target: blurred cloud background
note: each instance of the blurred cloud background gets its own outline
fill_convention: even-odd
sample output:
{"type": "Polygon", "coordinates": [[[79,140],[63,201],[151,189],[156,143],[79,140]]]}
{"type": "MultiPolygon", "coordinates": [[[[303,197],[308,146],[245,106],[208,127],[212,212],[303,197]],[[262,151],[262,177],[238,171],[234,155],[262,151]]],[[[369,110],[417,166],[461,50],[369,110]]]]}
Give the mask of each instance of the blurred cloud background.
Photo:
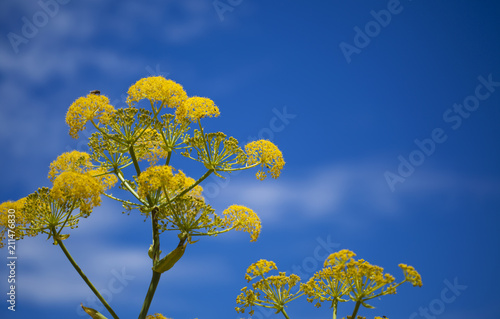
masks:
{"type": "MultiPolygon", "coordinates": [[[[219,212],[235,202],[253,208],[262,218],[263,228],[259,241],[250,244],[248,233],[233,232],[190,245],[181,261],[163,276],[149,312],[176,318],[237,318],[235,298],[246,283],[243,275],[250,264],[262,258],[276,261],[280,270],[301,272],[305,280],[320,268],[327,253],[346,248],[401,279],[398,263],[412,264],[422,275],[424,287],[403,286],[396,295],[373,301],[376,310],[362,309],[358,314],[370,318],[381,314],[391,318],[499,318],[500,310],[494,305],[500,296],[498,269],[499,260],[500,156],[498,141],[500,134],[500,28],[498,21],[500,6],[496,1],[271,1],[236,0],[130,1],[23,1],[3,0],[0,5],[0,137],[2,177],[0,201],[16,200],[48,184],[48,165],[61,153],[72,150],[87,151],[84,134],[77,140],[71,139],[64,120],[67,108],[76,99],[97,88],[118,107],[123,107],[128,87],[144,76],[162,75],[183,85],[189,96],[209,96],[220,107],[221,117],[205,121],[209,130],[221,130],[243,143],[255,139],[271,139],[282,151],[287,163],[280,179],[259,182],[251,171],[230,175],[226,180],[208,179],[204,185],[206,198],[219,212]],[[430,142],[436,129],[442,132],[441,138],[430,142]],[[422,151],[414,140],[427,144],[422,151]]],[[[68,250],[122,318],[137,318],[149,282],[151,265],[146,253],[151,240],[149,223],[137,214],[124,215],[119,204],[106,200],[67,240],[68,250]]],[[[0,318],[85,318],[79,303],[104,311],[57,247],[39,237],[18,241],[17,294],[16,313],[7,310],[8,302],[1,301],[0,318]]],[[[302,299],[290,304],[288,312],[292,318],[327,318],[332,315],[326,304],[320,310],[302,299]]],[[[175,234],[166,234],[161,241],[163,252],[177,245],[175,234]]],[[[7,266],[0,267],[1,293],[7,298],[7,266]]],[[[279,318],[272,311],[257,312],[254,318],[279,318]]],[[[353,304],[341,304],[340,317],[350,315],[353,304]]],[[[201,169],[189,165],[186,170],[194,177],[201,169]]]]}

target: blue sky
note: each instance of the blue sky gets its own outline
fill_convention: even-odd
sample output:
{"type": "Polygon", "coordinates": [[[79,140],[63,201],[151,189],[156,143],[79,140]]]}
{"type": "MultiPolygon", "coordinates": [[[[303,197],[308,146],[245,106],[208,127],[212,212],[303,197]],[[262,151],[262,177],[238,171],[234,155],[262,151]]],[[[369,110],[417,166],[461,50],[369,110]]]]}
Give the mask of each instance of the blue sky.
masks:
{"type": "MultiPolygon", "coordinates": [[[[398,294],[371,302],[376,308],[358,313],[369,318],[382,314],[392,318],[499,318],[498,290],[500,182],[498,139],[500,135],[500,28],[498,22],[500,6],[496,1],[263,1],[242,0],[126,1],[23,1],[5,0],[0,3],[0,138],[2,173],[0,201],[16,200],[48,184],[48,165],[60,154],[73,149],[85,151],[85,133],[78,140],[70,139],[64,119],[68,106],[77,98],[97,88],[120,108],[129,86],[144,76],[163,75],[183,85],[189,95],[210,96],[221,109],[221,117],[205,122],[210,130],[221,130],[245,143],[252,139],[270,139],[280,147],[287,162],[279,180],[256,181],[252,172],[231,175],[225,180],[210,179],[204,185],[206,198],[218,212],[235,203],[253,208],[260,216],[264,227],[257,243],[250,243],[248,234],[236,232],[191,244],[180,262],[163,277],[150,310],[175,318],[241,318],[234,310],[236,297],[246,282],[243,275],[250,264],[262,258],[275,261],[281,270],[300,272],[306,281],[318,269],[329,252],[347,248],[401,280],[398,263],[412,264],[423,276],[422,288],[402,287],[398,294]]],[[[122,318],[137,318],[150,278],[150,266],[146,252],[150,242],[150,227],[139,214],[122,215],[120,206],[108,199],[70,235],[66,246],[122,318]]],[[[9,312],[5,301],[0,308],[1,318],[85,318],[78,305],[97,306],[90,292],[57,247],[40,237],[18,241],[17,294],[16,313],[9,312]]],[[[289,305],[290,318],[330,318],[331,312],[326,306],[319,309],[301,299],[289,305]]],[[[162,237],[163,251],[176,245],[175,233],[162,237]]],[[[350,314],[354,305],[348,303],[338,310],[341,317],[350,314]]],[[[280,318],[271,312],[258,312],[254,318],[280,318]]],[[[197,167],[188,165],[184,170],[196,177],[197,167]]],[[[1,279],[2,293],[7,293],[6,280],[1,279]]],[[[6,279],[7,267],[2,266],[0,276],[6,279]]]]}

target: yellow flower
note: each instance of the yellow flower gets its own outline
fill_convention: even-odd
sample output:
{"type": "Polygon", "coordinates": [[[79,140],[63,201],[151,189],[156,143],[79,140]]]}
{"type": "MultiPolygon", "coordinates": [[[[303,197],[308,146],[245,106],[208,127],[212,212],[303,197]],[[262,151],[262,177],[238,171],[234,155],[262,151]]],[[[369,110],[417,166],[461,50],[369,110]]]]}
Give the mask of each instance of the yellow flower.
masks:
{"type": "Polygon", "coordinates": [[[0,249],[4,244],[4,240],[8,235],[10,239],[11,238],[19,239],[23,237],[24,233],[19,227],[24,227],[29,224],[33,216],[32,216],[31,212],[25,212],[23,208],[27,198],[23,198],[14,202],[12,201],[8,201],[0,204],[0,249]]]}
{"type": "Polygon", "coordinates": [[[247,155],[247,164],[251,165],[259,163],[261,164],[261,168],[256,175],[258,180],[263,180],[266,178],[266,174],[264,171],[264,167],[267,168],[267,172],[270,173],[273,178],[279,177],[281,171],[285,163],[281,152],[272,142],[265,140],[260,140],[258,141],[251,142],[245,146],[245,151],[247,155]]]}
{"type": "Polygon", "coordinates": [[[353,301],[366,301],[382,295],[395,293],[395,289],[389,289],[384,291],[378,292],[378,290],[383,288],[384,286],[389,285],[394,282],[395,279],[392,275],[383,273],[383,268],[378,266],[372,265],[363,259],[357,260],[359,261],[351,260],[345,266],[346,277],[351,281],[351,291],[353,295],[353,301]]]}
{"type": "Polygon", "coordinates": [[[333,253],[326,259],[324,263],[324,267],[331,266],[343,265],[353,257],[357,255],[353,252],[346,249],[344,249],[338,252],[334,253],[333,253]]]}
{"type": "Polygon", "coordinates": [[[245,278],[249,281],[256,277],[261,276],[267,273],[272,269],[277,270],[277,268],[276,264],[272,261],[268,261],[264,259],[262,259],[250,265],[247,269],[246,275],[245,278]]]}
{"type": "Polygon", "coordinates": [[[341,266],[336,266],[334,267],[326,267],[318,271],[311,277],[307,283],[301,285],[301,290],[305,292],[309,296],[308,301],[311,302],[318,300],[315,306],[320,307],[322,301],[332,301],[334,308],[338,302],[342,302],[347,300],[342,299],[343,296],[348,295],[350,286],[341,266]]]}
{"type": "Polygon", "coordinates": [[[74,138],[78,138],[78,132],[84,130],[87,121],[94,120],[98,120],[101,124],[105,125],[109,124],[115,111],[114,107],[109,104],[109,99],[103,95],[89,94],[85,97],[81,97],[71,104],[66,115],[66,122],[70,129],[70,135],[74,138]]]}
{"type": "Polygon", "coordinates": [[[241,230],[249,233],[251,237],[251,242],[256,241],[260,233],[261,227],[261,223],[259,218],[257,214],[250,209],[246,207],[238,205],[232,205],[223,211],[224,219],[223,224],[230,227],[234,227],[234,229],[238,231],[241,230]]]}
{"type": "Polygon", "coordinates": [[[67,201],[71,202],[75,201],[80,203],[80,208],[84,214],[89,214],[94,206],[99,206],[101,202],[100,196],[106,190],[112,187],[116,184],[117,180],[116,176],[108,173],[104,168],[94,169],[89,154],[84,152],[73,151],[62,154],[54,161],[50,164],[49,179],[54,183],[51,191],[52,197],[60,203],[67,201]]]}
{"type": "Polygon", "coordinates": [[[50,164],[50,169],[48,177],[52,182],[60,173],[67,171],[83,173],[92,167],[90,156],[88,153],[75,151],[71,151],[62,154],[54,161],[50,164]]]}
{"type": "Polygon", "coordinates": [[[310,302],[317,300],[316,306],[319,307],[323,301],[330,301],[336,317],[338,303],[348,301],[348,298],[367,308],[374,308],[366,303],[367,301],[384,295],[395,294],[398,286],[407,281],[411,282],[416,286],[421,285],[420,276],[413,267],[402,264],[399,265],[403,270],[405,274],[405,279],[399,283],[394,283],[395,279],[392,275],[383,272],[383,268],[373,265],[362,259],[356,260],[353,258],[356,254],[353,252],[345,249],[329,255],[324,264],[324,268],[315,273],[311,279],[305,284],[301,284],[301,290],[305,292],[309,297],[306,299],[310,302]]]}
{"type": "Polygon", "coordinates": [[[220,113],[218,108],[211,99],[202,97],[190,97],[182,103],[176,111],[176,118],[178,122],[188,121],[196,123],[199,119],[207,117],[219,117],[220,113]]]}
{"type": "Polygon", "coordinates": [[[95,178],[88,173],[81,173],[68,171],[62,173],[55,178],[51,192],[51,196],[60,203],[71,202],[79,202],[80,211],[87,216],[92,211],[93,207],[101,205],[101,200],[100,196],[104,191],[104,185],[100,183],[98,179],[95,178]]]}
{"type": "Polygon", "coordinates": [[[414,269],[414,267],[406,265],[407,264],[399,264],[399,266],[403,271],[405,276],[405,280],[411,283],[412,283],[413,286],[417,286],[421,287],[422,286],[422,282],[420,274],[414,269]]]}
{"type": "Polygon", "coordinates": [[[137,141],[135,145],[138,159],[140,160],[147,159],[150,165],[154,165],[161,159],[167,158],[169,151],[166,150],[163,139],[161,135],[156,129],[148,128],[142,134],[137,141]]]}
{"type": "Polygon", "coordinates": [[[138,81],[129,88],[127,102],[130,106],[138,102],[143,99],[149,99],[151,103],[160,102],[161,104],[160,108],[166,105],[171,108],[176,108],[180,106],[183,101],[187,99],[187,95],[182,86],[172,80],[168,80],[161,76],[154,76],[150,77],[144,78],[138,81]]]}
{"type": "Polygon", "coordinates": [[[108,189],[114,186],[118,180],[115,175],[110,174],[104,168],[94,169],[89,154],[83,152],[74,151],[61,154],[55,161],[50,164],[49,178],[53,184],[51,191],[52,198],[60,203],[69,202],[77,203],[83,214],[88,215],[92,210],[92,208],[101,204],[101,200],[100,196],[108,189]]]}
{"type": "MultiPolygon", "coordinates": [[[[291,291],[300,281],[300,277],[294,274],[287,276],[285,272],[280,272],[276,275],[265,277],[264,275],[273,269],[277,270],[276,263],[262,259],[248,267],[245,277],[249,282],[258,276],[260,279],[252,284],[252,289],[245,287],[241,289],[242,293],[236,299],[237,303],[243,307],[236,307],[236,311],[243,313],[247,307],[259,306],[276,309],[276,313],[281,312],[288,318],[285,311],[286,304],[305,294],[299,290],[292,294],[291,291]]],[[[253,309],[248,313],[252,316],[253,309]]]]}
{"type": "Polygon", "coordinates": [[[171,166],[163,165],[165,166],[152,166],[147,169],[139,175],[137,179],[138,187],[138,193],[142,198],[146,198],[148,194],[156,192],[163,189],[169,189],[172,184],[173,175],[171,166]]]}

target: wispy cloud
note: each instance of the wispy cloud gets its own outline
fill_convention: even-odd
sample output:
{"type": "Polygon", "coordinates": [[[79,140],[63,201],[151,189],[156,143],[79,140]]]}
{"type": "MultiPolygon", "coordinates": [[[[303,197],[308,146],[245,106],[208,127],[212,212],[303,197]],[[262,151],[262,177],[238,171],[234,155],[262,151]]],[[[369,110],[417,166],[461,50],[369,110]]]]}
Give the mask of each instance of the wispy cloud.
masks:
{"type": "Polygon", "coordinates": [[[211,200],[217,205],[230,204],[234,202],[248,205],[261,213],[261,218],[267,222],[286,222],[290,212],[299,212],[308,218],[321,219],[328,215],[338,215],[354,209],[360,209],[365,210],[367,214],[375,214],[387,217],[404,214],[403,210],[408,198],[419,199],[433,197],[437,195],[456,194],[474,197],[495,198],[500,194],[500,184],[495,180],[482,176],[464,176],[456,172],[452,172],[435,168],[420,172],[407,181],[394,193],[390,191],[383,176],[383,161],[370,161],[333,164],[329,166],[308,170],[301,172],[301,177],[282,177],[275,182],[239,181],[235,178],[222,190],[219,195],[211,200]]]}

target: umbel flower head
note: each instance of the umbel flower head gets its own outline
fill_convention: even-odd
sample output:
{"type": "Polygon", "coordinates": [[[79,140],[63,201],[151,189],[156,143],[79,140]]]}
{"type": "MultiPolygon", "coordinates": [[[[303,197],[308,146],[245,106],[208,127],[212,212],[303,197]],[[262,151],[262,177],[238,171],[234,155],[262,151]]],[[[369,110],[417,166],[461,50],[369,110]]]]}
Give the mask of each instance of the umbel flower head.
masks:
{"type": "Polygon", "coordinates": [[[309,296],[308,301],[311,302],[317,300],[316,306],[319,307],[323,301],[330,301],[335,313],[338,302],[348,301],[349,299],[362,305],[368,308],[374,308],[365,302],[367,301],[385,295],[396,293],[396,288],[404,282],[409,282],[416,286],[421,286],[422,284],[420,276],[413,267],[402,264],[400,265],[405,275],[405,279],[399,283],[394,283],[395,279],[392,275],[383,272],[383,268],[373,265],[362,259],[354,260],[355,253],[348,250],[342,250],[332,254],[325,260],[324,268],[315,273],[306,284],[301,284],[301,289],[309,296]]]}
{"type": "Polygon", "coordinates": [[[249,233],[251,237],[251,242],[256,241],[260,233],[261,228],[261,224],[260,219],[257,214],[250,209],[244,206],[238,205],[232,205],[223,211],[223,223],[224,227],[232,228],[238,231],[244,231],[249,233]]]}
{"type": "Polygon", "coordinates": [[[247,165],[261,164],[261,168],[256,174],[257,179],[264,180],[267,176],[263,169],[266,168],[268,173],[270,173],[273,178],[278,178],[283,168],[285,163],[281,152],[276,145],[269,141],[265,140],[258,140],[260,141],[249,142],[245,147],[245,151],[247,155],[247,165]]]}
{"type": "Polygon", "coordinates": [[[85,97],[81,97],[79,98],[71,104],[66,115],[66,122],[70,129],[69,134],[74,138],[78,138],[78,133],[86,128],[86,122],[91,121],[98,120],[101,124],[105,125],[109,124],[115,111],[114,107],[109,104],[109,99],[103,95],[89,94],[85,97]]]}
{"type": "Polygon", "coordinates": [[[150,200],[153,200],[154,204],[160,204],[171,203],[169,201],[182,194],[184,199],[189,198],[194,198],[202,202],[204,201],[202,194],[203,189],[200,185],[195,185],[196,181],[192,178],[188,177],[180,170],[175,174],[174,173],[175,169],[167,165],[160,166],[151,166],[141,173],[137,179],[138,193],[141,198],[145,199],[149,196],[150,200]]]}
{"type": "Polygon", "coordinates": [[[27,198],[23,198],[16,201],[8,201],[0,204],[0,248],[3,247],[6,236],[7,234],[12,239],[20,239],[24,236],[24,232],[19,228],[24,228],[30,223],[31,217],[30,212],[25,212],[23,209],[27,198]]]}
{"type": "Polygon", "coordinates": [[[55,161],[50,164],[49,179],[53,182],[53,186],[51,190],[51,197],[61,203],[67,202],[71,202],[76,204],[84,215],[89,215],[94,206],[99,206],[101,202],[100,196],[108,189],[112,187],[117,181],[116,176],[107,173],[103,168],[94,169],[90,159],[90,155],[83,152],[74,151],[61,154],[55,161]]]}
{"type": "Polygon", "coordinates": [[[242,307],[236,307],[236,311],[244,313],[246,308],[250,307],[251,311],[248,314],[253,315],[254,311],[252,306],[259,306],[276,309],[276,313],[282,312],[284,315],[286,304],[300,297],[304,293],[299,290],[292,292],[292,290],[300,281],[300,277],[294,274],[287,276],[285,272],[280,272],[276,275],[266,277],[265,275],[272,270],[278,269],[274,262],[262,259],[248,267],[245,277],[249,282],[257,278],[261,279],[252,284],[252,289],[245,287],[241,289],[242,293],[237,298],[237,303],[242,307]]]}
{"type": "Polygon", "coordinates": [[[178,122],[186,121],[195,123],[202,118],[209,117],[218,117],[220,114],[219,109],[211,99],[203,97],[191,97],[186,100],[177,108],[176,113],[176,118],[178,122]]]}
{"type": "Polygon", "coordinates": [[[148,99],[156,111],[158,111],[165,106],[172,108],[177,108],[187,99],[187,95],[182,86],[174,81],[165,79],[163,76],[154,76],[141,79],[131,86],[128,91],[127,103],[131,106],[143,99],[148,99]],[[153,106],[157,102],[161,104],[157,107],[153,106]]]}

